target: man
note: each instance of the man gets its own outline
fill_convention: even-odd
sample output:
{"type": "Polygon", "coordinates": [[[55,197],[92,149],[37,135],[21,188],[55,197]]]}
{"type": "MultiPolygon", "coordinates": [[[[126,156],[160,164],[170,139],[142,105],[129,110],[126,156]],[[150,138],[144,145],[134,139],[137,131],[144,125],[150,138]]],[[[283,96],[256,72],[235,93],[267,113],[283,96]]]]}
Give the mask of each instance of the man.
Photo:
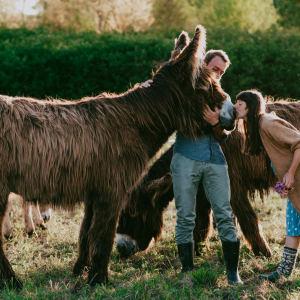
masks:
{"type": "MultiPolygon", "coordinates": [[[[238,273],[239,241],[236,236],[236,231],[233,218],[232,210],[230,204],[230,184],[227,165],[225,157],[218,142],[226,140],[227,136],[227,132],[220,126],[219,119],[219,111],[216,107],[213,111],[207,106],[204,112],[204,120],[212,126],[209,131],[199,136],[195,139],[191,137],[186,137],[177,131],[174,147],[174,153],[171,164],[171,170],[173,182],[174,194],[177,211],[177,223],[175,231],[176,235],[175,241],[178,247],[179,258],[181,259],[183,273],[192,270],[194,266],[194,252],[193,231],[195,226],[196,210],[196,196],[199,183],[202,181],[207,198],[211,204],[212,209],[215,217],[220,239],[221,239],[228,280],[230,284],[242,283],[238,273]]],[[[225,52],[221,50],[211,50],[206,53],[203,64],[213,72],[219,81],[230,65],[230,60],[225,52]]],[[[148,81],[141,86],[146,87],[150,85],[151,81],[148,81]]]]}

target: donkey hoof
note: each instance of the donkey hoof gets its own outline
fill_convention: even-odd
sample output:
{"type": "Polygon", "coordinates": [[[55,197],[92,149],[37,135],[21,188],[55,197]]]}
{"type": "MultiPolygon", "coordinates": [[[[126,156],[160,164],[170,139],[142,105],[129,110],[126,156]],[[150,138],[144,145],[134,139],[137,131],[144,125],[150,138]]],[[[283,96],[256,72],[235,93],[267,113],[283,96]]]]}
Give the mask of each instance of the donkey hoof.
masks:
{"type": "MultiPolygon", "coordinates": [[[[13,276],[10,280],[6,281],[6,284],[5,282],[4,287],[9,289],[14,290],[12,289],[21,290],[23,287],[23,285],[21,281],[15,276],[13,276]]],[[[2,284],[1,287],[3,288],[2,284]]]]}
{"type": "Polygon", "coordinates": [[[82,269],[81,267],[76,266],[76,263],[73,269],[73,274],[77,276],[80,276],[81,275],[83,270],[82,269]]]}
{"type": "Polygon", "coordinates": [[[16,290],[21,290],[23,287],[23,285],[21,281],[16,277],[14,277],[13,280],[13,285],[16,290]]]}
{"type": "Polygon", "coordinates": [[[81,263],[77,261],[74,266],[73,269],[73,274],[76,276],[80,276],[88,272],[89,269],[88,266],[85,266],[81,263]]]}
{"type": "Polygon", "coordinates": [[[96,273],[93,277],[90,273],[88,279],[88,284],[92,287],[96,286],[97,285],[107,284],[109,282],[108,277],[109,276],[103,276],[101,280],[100,276],[97,274],[96,273]]]}

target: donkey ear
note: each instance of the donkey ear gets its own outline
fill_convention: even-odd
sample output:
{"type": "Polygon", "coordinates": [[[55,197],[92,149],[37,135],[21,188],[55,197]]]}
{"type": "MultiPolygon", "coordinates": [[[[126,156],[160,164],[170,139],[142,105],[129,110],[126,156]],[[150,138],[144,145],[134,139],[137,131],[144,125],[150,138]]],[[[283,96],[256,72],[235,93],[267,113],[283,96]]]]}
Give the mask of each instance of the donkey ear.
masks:
{"type": "Polygon", "coordinates": [[[190,40],[188,36],[188,33],[184,31],[183,30],[178,39],[175,39],[175,44],[174,49],[171,54],[171,59],[174,58],[189,44],[190,40]]]}
{"type": "Polygon", "coordinates": [[[199,76],[201,68],[200,65],[204,56],[206,48],[206,31],[204,27],[200,25],[196,26],[196,27],[194,36],[188,47],[188,51],[190,52],[189,64],[192,68],[191,77],[193,88],[195,88],[195,84],[197,79],[199,76]]]}
{"type": "Polygon", "coordinates": [[[148,190],[147,191],[148,195],[153,195],[149,197],[151,197],[151,202],[154,209],[155,206],[157,201],[161,199],[169,190],[172,185],[172,178],[171,173],[167,173],[166,175],[158,179],[154,180],[151,181],[148,186],[148,190]]]}
{"type": "Polygon", "coordinates": [[[198,58],[203,58],[206,48],[206,31],[204,27],[200,25],[197,25],[195,29],[195,33],[193,38],[188,46],[188,49],[187,49],[193,57],[198,58]]]}
{"type": "Polygon", "coordinates": [[[175,66],[178,68],[183,68],[188,67],[188,70],[186,69],[191,80],[194,89],[196,81],[200,74],[202,61],[205,53],[206,47],[206,31],[204,27],[200,25],[196,26],[196,27],[194,36],[187,47],[176,57],[176,61],[178,62],[180,66],[175,66]]]}

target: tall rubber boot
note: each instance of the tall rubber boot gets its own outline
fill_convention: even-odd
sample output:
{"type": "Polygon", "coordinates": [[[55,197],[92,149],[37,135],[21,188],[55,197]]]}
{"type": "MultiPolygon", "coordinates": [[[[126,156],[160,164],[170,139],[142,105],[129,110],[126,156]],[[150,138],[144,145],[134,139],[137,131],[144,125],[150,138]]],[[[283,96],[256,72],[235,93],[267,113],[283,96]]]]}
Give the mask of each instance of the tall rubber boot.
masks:
{"type": "Polygon", "coordinates": [[[243,284],[243,283],[239,276],[238,269],[239,255],[240,241],[239,238],[236,242],[222,241],[224,260],[226,268],[228,281],[230,285],[243,284]]]}
{"type": "Polygon", "coordinates": [[[178,250],[179,256],[182,266],[182,273],[185,273],[189,271],[193,270],[194,266],[194,242],[190,242],[192,243],[178,244],[177,247],[178,245],[178,250]]]}

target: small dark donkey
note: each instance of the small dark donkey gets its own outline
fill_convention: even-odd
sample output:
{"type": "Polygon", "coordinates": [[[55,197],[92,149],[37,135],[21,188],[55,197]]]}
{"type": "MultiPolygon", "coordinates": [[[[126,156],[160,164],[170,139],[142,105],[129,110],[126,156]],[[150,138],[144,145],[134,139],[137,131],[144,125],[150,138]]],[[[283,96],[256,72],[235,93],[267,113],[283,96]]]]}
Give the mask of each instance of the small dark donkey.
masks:
{"type": "Polygon", "coordinates": [[[12,232],[10,218],[10,214],[12,209],[13,203],[13,199],[16,198],[20,203],[22,210],[22,215],[24,220],[25,230],[30,238],[33,234],[37,234],[35,230],[35,224],[43,230],[47,229],[45,222],[49,221],[51,217],[52,210],[50,205],[35,203],[24,201],[22,197],[11,192],[8,198],[8,202],[5,215],[2,226],[3,226],[2,231],[4,237],[8,238],[12,237],[12,232]]]}
{"type": "MultiPolygon", "coordinates": [[[[163,226],[163,215],[164,211],[173,199],[173,193],[172,178],[170,173],[170,165],[172,157],[173,147],[171,147],[164,155],[151,166],[140,183],[133,191],[126,209],[121,214],[117,231],[117,247],[120,253],[125,256],[131,255],[138,251],[142,251],[147,249],[152,239],[159,240],[163,226]]],[[[224,153],[227,161],[231,185],[231,206],[247,243],[255,255],[271,256],[272,252],[263,236],[259,220],[249,201],[254,199],[257,190],[263,200],[263,194],[268,194],[270,189],[275,185],[276,179],[270,166],[270,162],[263,152],[258,156],[249,157],[241,152],[241,137],[239,132],[235,131],[228,137],[227,141],[221,144],[224,153]]],[[[211,206],[207,199],[202,185],[200,184],[198,190],[196,208],[197,212],[194,236],[196,254],[200,254],[197,244],[209,240],[211,229],[211,206]]],[[[268,112],[274,111],[277,115],[293,124],[296,128],[300,129],[300,102],[293,102],[279,101],[275,103],[268,102],[267,107],[268,112]]]]}

